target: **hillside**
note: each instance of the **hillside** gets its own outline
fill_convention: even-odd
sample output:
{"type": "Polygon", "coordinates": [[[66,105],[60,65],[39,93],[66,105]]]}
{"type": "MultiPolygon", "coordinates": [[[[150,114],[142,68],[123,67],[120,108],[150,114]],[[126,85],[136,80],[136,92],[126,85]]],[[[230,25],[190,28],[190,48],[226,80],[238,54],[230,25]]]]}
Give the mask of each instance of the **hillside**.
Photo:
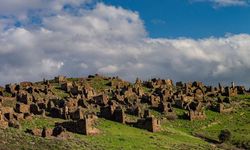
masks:
{"type": "Polygon", "coordinates": [[[6,150],[11,149],[126,149],[228,149],[250,149],[250,92],[242,86],[236,86],[232,83],[231,87],[224,87],[220,85],[216,87],[207,86],[200,82],[193,82],[187,83],[177,82],[175,85],[172,80],[166,79],[154,79],[147,81],[142,81],[137,79],[135,83],[130,83],[117,77],[106,77],[98,75],[91,75],[84,78],[67,78],[63,76],[59,76],[52,80],[46,80],[34,83],[28,82],[23,82],[15,84],[10,84],[0,88],[0,149],[6,150]],[[231,137],[228,141],[222,142],[218,137],[221,131],[226,129],[230,130],[231,137]]]}

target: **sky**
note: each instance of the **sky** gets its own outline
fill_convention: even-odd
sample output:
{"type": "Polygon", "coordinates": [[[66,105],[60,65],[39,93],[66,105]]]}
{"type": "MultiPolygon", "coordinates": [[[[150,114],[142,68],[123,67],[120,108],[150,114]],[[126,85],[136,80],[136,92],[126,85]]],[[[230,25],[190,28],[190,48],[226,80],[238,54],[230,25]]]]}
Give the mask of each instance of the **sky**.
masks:
{"type": "Polygon", "coordinates": [[[138,12],[140,14],[140,18],[144,21],[146,29],[150,36],[150,37],[157,38],[161,37],[168,38],[188,37],[193,38],[204,38],[212,36],[217,37],[223,36],[228,33],[238,34],[241,33],[250,33],[250,10],[247,6],[249,2],[242,0],[192,0],[154,0],[156,1],[148,0],[104,0],[105,4],[113,5],[118,7],[120,6],[126,9],[138,12]]]}
{"type": "Polygon", "coordinates": [[[146,80],[152,78],[169,78],[175,81],[192,81],[196,80],[215,85],[219,82],[227,84],[234,80],[238,84],[250,85],[250,0],[139,0],[21,0],[0,0],[0,85],[16,82],[27,81],[35,81],[53,77],[61,74],[71,77],[79,77],[97,73],[110,76],[119,76],[126,80],[134,81],[136,77],[146,80]]]}

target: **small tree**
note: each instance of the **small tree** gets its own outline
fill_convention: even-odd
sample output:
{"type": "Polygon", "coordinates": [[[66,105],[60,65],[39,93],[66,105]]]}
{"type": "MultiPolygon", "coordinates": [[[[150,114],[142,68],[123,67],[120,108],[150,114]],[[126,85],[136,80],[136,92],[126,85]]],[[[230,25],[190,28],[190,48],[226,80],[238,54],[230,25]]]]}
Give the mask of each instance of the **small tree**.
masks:
{"type": "Polygon", "coordinates": [[[221,131],[218,137],[219,137],[220,142],[223,143],[230,140],[231,136],[231,132],[227,129],[223,130],[221,130],[221,131]]]}

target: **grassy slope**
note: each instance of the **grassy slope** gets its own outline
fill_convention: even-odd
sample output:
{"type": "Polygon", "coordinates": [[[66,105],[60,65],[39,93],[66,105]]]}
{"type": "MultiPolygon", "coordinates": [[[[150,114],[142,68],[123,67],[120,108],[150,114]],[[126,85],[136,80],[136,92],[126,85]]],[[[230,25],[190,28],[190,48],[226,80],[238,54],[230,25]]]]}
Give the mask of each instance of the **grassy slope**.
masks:
{"type": "MultiPolygon", "coordinates": [[[[8,150],[9,149],[77,149],[211,149],[212,147],[206,142],[191,135],[197,133],[202,134],[212,139],[218,140],[217,136],[221,130],[226,128],[230,130],[233,136],[230,142],[234,144],[250,142],[250,130],[249,126],[250,110],[250,101],[249,103],[250,96],[244,96],[241,95],[232,99],[234,100],[244,100],[246,108],[239,108],[236,113],[228,114],[220,114],[207,110],[207,119],[204,121],[195,121],[191,122],[186,120],[180,119],[173,121],[167,121],[162,125],[163,131],[156,133],[152,133],[110,121],[99,119],[97,127],[102,131],[102,134],[95,136],[87,136],[76,134],[71,134],[72,138],[67,140],[54,139],[46,139],[39,137],[35,137],[24,132],[26,129],[48,127],[53,127],[54,123],[58,121],[64,121],[59,119],[45,118],[36,118],[30,121],[21,122],[22,126],[21,130],[10,128],[4,131],[0,129],[0,149],[8,150]]],[[[98,78],[95,78],[87,82],[92,86],[99,91],[109,87],[106,85],[109,81],[98,78]]],[[[68,95],[59,89],[54,87],[53,90],[58,96],[63,98],[68,95]]],[[[175,109],[177,115],[182,116],[185,110],[175,109]]],[[[155,116],[160,117],[162,116],[158,112],[152,111],[155,116]]],[[[144,91],[149,91],[145,87],[144,91]]],[[[59,85],[55,85],[55,87],[59,87],[59,85]]]]}
{"type": "Polygon", "coordinates": [[[241,107],[236,110],[235,112],[228,114],[219,115],[213,112],[209,112],[209,115],[211,119],[212,117],[214,121],[201,128],[194,130],[198,133],[204,134],[205,135],[210,138],[218,140],[218,134],[220,133],[221,129],[229,129],[232,134],[232,137],[230,141],[231,144],[237,145],[242,147],[242,143],[245,147],[250,149],[250,105],[249,96],[243,96],[241,95],[236,98],[234,98],[238,100],[241,99],[241,107]]]}
{"type": "MultiPolygon", "coordinates": [[[[188,121],[180,119],[175,120],[177,121],[170,122],[166,125],[174,128],[181,131],[188,133],[192,135],[197,134],[197,133],[203,135],[208,138],[211,139],[218,141],[218,136],[221,130],[224,129],[229,129],[232,134],[232,137],[229,143],[240,146],[240,145],[245,144],[243,145],[248,145],[248,148],[250,148],[250,114],[250,105],[249,96],[244,96],[241,95],[232,99],[236,100],[234,101],[241,101],[240,107],[235,110],[237,111],[227,114],[219,114],[219,113],[208,110],[206,110],[207,119],[203,121],[188,121]]],[[[184,112],[183,110],[179,109],[175,109],[177,113],[177,114],[181,116],[184,112]]]]}
{"type": "Polygon", "coordinates": [[[69,147],[72,149],[147,149],[200,149],[204,149],[208,148],[208,143],[205,142],[188,134],[170,127],[164,127],[163,131],[158,133],[151,133],[144,130],[139,129],[131,127],[103,119],[99,119],[97,127],[103,132],[99,135],[95,136],[87,136],[76,134],[71,134],[72,138],[68,140],[50,139],[46,139],[32,136],[23,132],[28,128],[36,128],[34,127],[42,128],[43,126],[52,127],[56,121],[63,121],[59,119],[43,118],[35,118],[31,121],[26,121],[22,122],[22,128],[21,130],[10,128],[4,131],[0,129],[0,149],[13,149],[18,147],[20,149],[68,149],[69,147]]]}

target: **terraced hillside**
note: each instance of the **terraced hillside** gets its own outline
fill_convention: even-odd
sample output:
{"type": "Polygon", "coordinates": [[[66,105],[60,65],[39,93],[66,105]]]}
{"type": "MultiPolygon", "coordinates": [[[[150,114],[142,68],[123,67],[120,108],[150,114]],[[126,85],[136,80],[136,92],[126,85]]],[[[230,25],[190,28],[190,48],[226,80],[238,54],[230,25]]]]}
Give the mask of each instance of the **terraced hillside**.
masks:
{"type": "Polygon", "coordinates": [[[9,127],[0,129],[0,149],[6,150],[11,149],[150,149],[250,149],[250,119],[250,96],[246,89],[242,95],[240,87],[229,87],[233,90],[236,90],[236,94],[217,91],[213,93],[209,92],[208,87],[194,83],[189,87],[186,94],[182,93],[187,87],[172,84],[169,79],[159,84],[160,80],[144,81],[137,80],[136,83],[130,83],[117,78],[109,78],[97,75],[86,78],[65,78],[52,80],[33,83],[19,83],[21,89],[12,89],[13,85],[8,85],[9,89],[5,87],[0,90],[2,122],[8,122],[9,127]],[[63,131],[65,136],[55,136],[51,135],[44,137],[30,134],[29,130],[49,128],[54,128],[57,123],[62,123],[66,120],[74,121],[82,118],[75,118],[70,111],[75,112],[81,106],[82,114],[96,114],[98,118],[92,126],[100,131],[93,135],[86,135],[66,130],[63,131]],[[131,111],[134,106],[138,107],[142,110],[148,110],[150,116],[160,121],[160,129],[156,132],[152,132],[139,128],[136,124],[138,120],[143,119],[144,116],[140,114],[135,114],[131,111]],[[123,109],[124,122],[102,115],[102,108],[113,105],[114,103],[123,109]],[[55,99],[63,103],[63,107],[54,103],[55,107],[61,107],[62,109],[66,106],[70,108],[65,119],[65,114],[57,116],[53,116],[54,111],[47,105],[51,99],[55,99]],[[228,129],[232,135],[229,141],[221,143],[218,136],[223,129],[228,129]],[[34,96],[27,103],[18,98],[21,92],[28,91],[31,86],[34,91],[26,93],[34,96]],[[26,112],[21,112],[25,109],[18,109],[17,106],[30,106],[36,103],[39,107],[37,114],[29,108],[26,112]],[[234,109],[229,112],[224,113],[220,112],[216,109],[219,103],[234,109]],[[183,108],[177,105],[178,98],[183,97],[192,98],[189,103],[185,101],[183,108]],[[204,118],[191,118],[190,111],[202,112],[204,118]],[[71,109],[74,99],[78,102],[84,102],[84,104],[71,109]],[[107,95],[107,102],[103,99],[95,101],[95,96],[103,95],[107,95]],[[88,95],[83,91],[87,89],[93,91],[93,95],[88,95]],[[169,103],[163,111],[161,108],[163,102],[169,103]],[[13,114],[5,112],[7,108],[13,108],[13,114]],[[41,102],[46,103],[46,107],[40,107],[41,102]],[[15,118],[23,113],[23,118],[15,118]],[[77,91],[75,95],[74,87],[78,86],[77,91]],[[68,89],[63,88],[67,82],[68,89]],[[134,88],[129,92],[129,87],[134,88]],[[114,94],[119,90],[120,94],[114,94]],[[194,103],[195,109],[191,109],[194,103]],[[192,96],[187,92],[194,93],[192,96]],[[200,94],[197,89],[202,91],[200,94]],[[179,91],[182,91],[181,96],[180,95],[179,91]],[[13,117],[15,121],[11,119],[13,117]]]}

